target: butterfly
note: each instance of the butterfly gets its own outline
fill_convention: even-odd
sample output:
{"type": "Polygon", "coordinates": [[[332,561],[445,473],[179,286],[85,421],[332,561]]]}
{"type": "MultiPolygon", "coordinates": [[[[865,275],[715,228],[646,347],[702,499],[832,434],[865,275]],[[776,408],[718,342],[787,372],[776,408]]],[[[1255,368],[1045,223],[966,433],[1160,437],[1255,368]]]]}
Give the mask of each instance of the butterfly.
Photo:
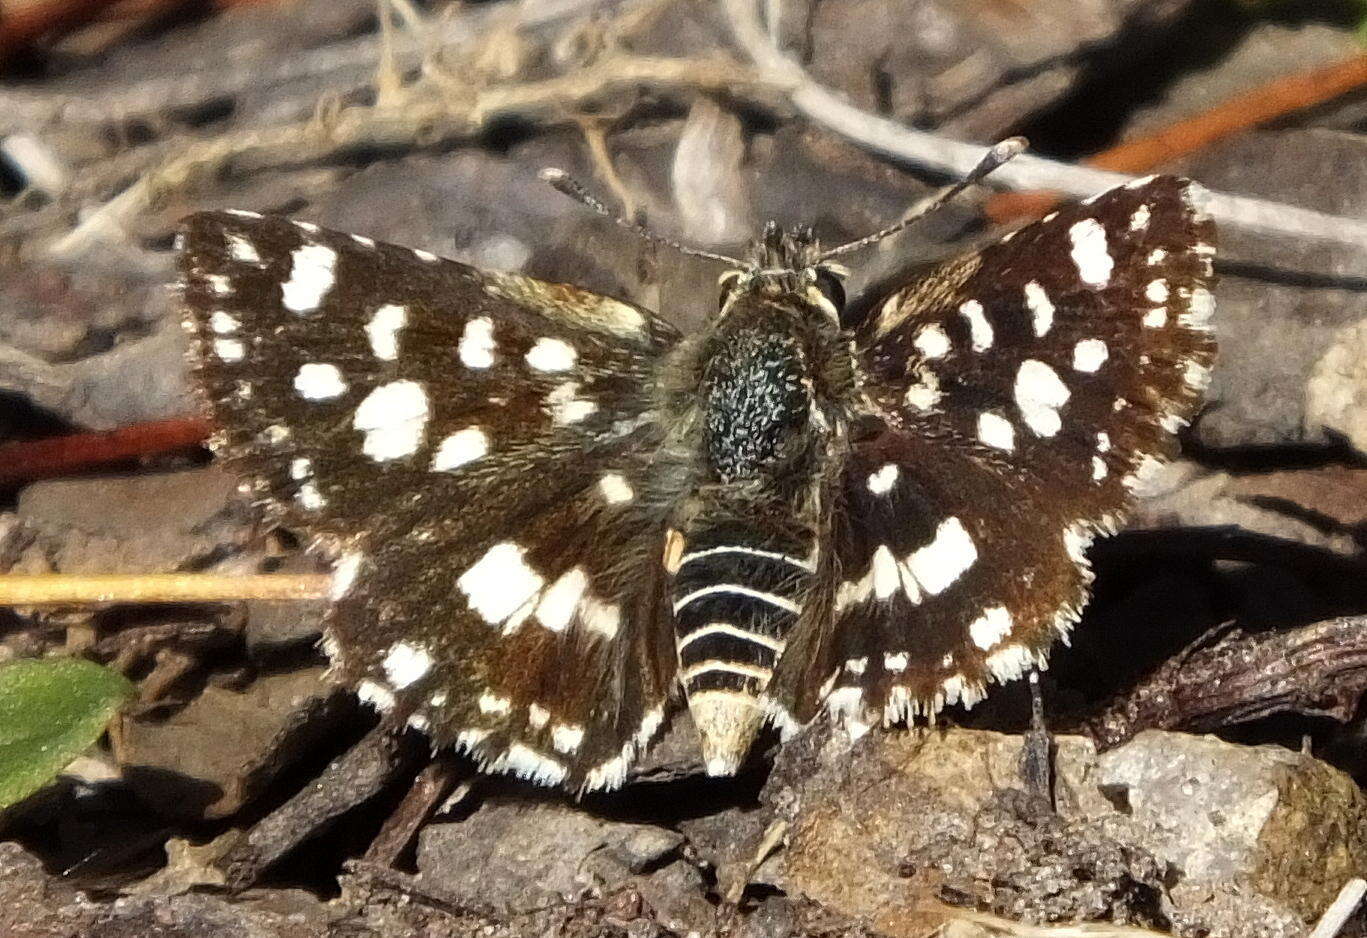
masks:
{"type": "Polygon", "coordinates": [[[733,774],[766,724],[788,734],[825,711],[854,734],[980,700],[989,686],[1046,666],[1050,646],[1075,624],[1089,592],[1088,544],[1119,525],[1137,484],[1176,449],[1174,434],[1194,415],[1213,366],[1212,226],[1196,184],[1164,175],[1134,182],[1057,212],[871,298],[851,318],[840,268],[810,233],[769,226],[720,282],[721,300],[706,327],[687,337],[643,307],[576,287],[495,271],[281,217],[234,211],[194,214],[183,227],[181,263],[194,381],[218,430],[212,444],[270,519],[302,533],[335,564],[323,643],[338,676],[367,701],[493,770],[579,791],[617,788],[678,703],[690,709],[709,774],[733,774]]]}

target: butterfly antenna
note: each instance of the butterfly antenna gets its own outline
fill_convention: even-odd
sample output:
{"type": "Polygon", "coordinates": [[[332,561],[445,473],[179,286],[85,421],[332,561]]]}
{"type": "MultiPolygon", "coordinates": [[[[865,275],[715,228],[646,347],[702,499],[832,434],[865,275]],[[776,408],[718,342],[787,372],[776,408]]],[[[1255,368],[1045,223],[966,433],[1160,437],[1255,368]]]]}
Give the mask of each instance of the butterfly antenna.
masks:
{"type": "Polygon", "coordinates": [[[819,259],[823,260],[849,253],[884,239],[904,229],[920,219],[937,210],[969,187],[975,184],[1026,149],[1029,142],[1023,137],[1018,136],[1005,139],[992,146],[976,166],[967,176],[916,206],[901,220],[872,234],[824,252],[819,259]]]}
{"type": "Polygon", "coordinates": [[[653,244],[669,248],[684,254],[721,262],[733,267],[747,267],[746,262],[732,257],[686,246],[678,242],[659,236],[641,224],[626,219],[611,210],[580,183],[563,170],[549,166],[539,171],[539,178],[563,194],[579,202],[598,214],[609,219],[619,226],[634,233],[653,244]]]}

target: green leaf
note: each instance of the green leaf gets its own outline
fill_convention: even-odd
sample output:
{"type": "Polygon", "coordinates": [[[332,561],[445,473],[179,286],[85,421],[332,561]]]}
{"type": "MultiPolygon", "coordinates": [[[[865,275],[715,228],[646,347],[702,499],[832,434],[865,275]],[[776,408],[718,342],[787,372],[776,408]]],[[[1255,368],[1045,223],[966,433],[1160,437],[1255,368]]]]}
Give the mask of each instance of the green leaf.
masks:
{"type": "Polygon", "coordinates": [[[0,666],[0,810],[20,801],[52,779],[60,770],[97,740],[122,703],[132,694],[132,685],[121,675],[87,660],[71,659],[24,659],[0,666]]]}

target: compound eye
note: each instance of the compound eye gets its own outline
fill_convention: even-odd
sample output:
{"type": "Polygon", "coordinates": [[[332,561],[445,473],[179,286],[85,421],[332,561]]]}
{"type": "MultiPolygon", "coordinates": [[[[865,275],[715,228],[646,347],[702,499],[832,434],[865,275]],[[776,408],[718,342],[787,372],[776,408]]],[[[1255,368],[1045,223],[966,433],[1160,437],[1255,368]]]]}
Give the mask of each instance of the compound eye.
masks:
{"type": "Polygon", "coordinates": [[[825,269],[817,269],[816,274],[816,287],[834,306],[838,313],[845,308],[846,297],[842,281],[835,273],[825,269]]]}

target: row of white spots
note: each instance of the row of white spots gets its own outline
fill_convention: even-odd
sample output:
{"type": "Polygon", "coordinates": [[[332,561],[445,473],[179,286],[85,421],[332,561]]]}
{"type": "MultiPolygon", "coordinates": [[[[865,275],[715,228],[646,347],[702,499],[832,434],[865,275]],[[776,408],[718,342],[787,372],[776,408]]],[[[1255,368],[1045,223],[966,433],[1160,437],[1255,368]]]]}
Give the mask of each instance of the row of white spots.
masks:
{"type": "Polygon", "coordinates": [[[620,610],[617,605],[601,601],[590,593],[587,573],[578,566],[562,574],[549,588],[545,588],[545,580],[525,560],[526,549],[512,542],[502,542],[491,547],[458,578],[457,586],[466,597],[470,608],[491,625],[502,625],[505,633],[513,632],[531,615],[546,629],[555,632],[563,631],[577,618],[587,631],[608,639],[615,636],[620,626],[620,610]]]}
{"type": "Polygon", "coordinates": [[[876,548],[871,558],[868,572],[859,580],[842,583],[837,593],[835,604],[837,612],[854,603],[864,601],[870,597],[885,600],[900,592],[913,603],[921,603],[923,593],[938,595],[959,579],[978,559],[977,549],[970,535],[957,517],[950,517],[938,525],[932,541],[899,560],[885,543],[876,548]]]}

